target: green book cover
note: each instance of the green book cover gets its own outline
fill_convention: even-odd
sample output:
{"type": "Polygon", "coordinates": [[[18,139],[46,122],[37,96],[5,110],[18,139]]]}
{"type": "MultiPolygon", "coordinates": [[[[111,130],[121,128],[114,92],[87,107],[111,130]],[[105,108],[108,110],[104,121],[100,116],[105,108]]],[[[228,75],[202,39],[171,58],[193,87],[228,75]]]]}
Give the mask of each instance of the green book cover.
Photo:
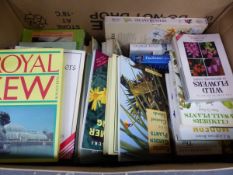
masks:
{"type": "Polygon", "coordinates": [[[93,67],[91,81],[89,85],[89,90],[87,96],[83,122],[82,129],[82,133],[80,147],[81,145],[80,152],[81,160],[83,156],[83,160],[91,155],[90,153],[102,154],[103,150],[104,127],[105,125],[105,117],[106,95],[107,74],[108,62],[108,56],[105,55],[98,51],[95,51],[94,56],[95,59],[93,67]]]}
{"type": "Polygon", "coordinates": [[[77,48],[78,50],[82,50],[84,47],[85,31],[82,29],[64,30],[58,29],[50,30],[52,29],[42,30],[36,30],[24,29],[22,36],[22,42],[70,42],[75,41],[77,44],[77,48]]]}

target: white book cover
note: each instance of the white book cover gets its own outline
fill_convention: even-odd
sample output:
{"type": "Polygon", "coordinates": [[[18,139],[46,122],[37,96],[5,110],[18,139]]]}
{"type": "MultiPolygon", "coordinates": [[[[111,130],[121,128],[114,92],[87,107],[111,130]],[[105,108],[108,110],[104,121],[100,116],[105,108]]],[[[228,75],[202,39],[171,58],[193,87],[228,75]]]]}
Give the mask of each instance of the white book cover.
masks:
{"type": "Polygon", "coordinates": [[[142,43],[146,44],[157,43],[170,43],[175,33],[193,33],[198,34],[203,33],[206,28],[208,24],[206,18],[173,18],[175,19],[167,18],[159,18],[137,17],[121,17],[105,16],[105,35],[106,39],[116,39],[119,43],[123,50],[123,51],[127,51],[129,48],[129,44],[137,44],[142,43]]]}
{"type": "Polygon", "coordinates": [[[176,102],[174,96],[175,92],[174,91],[174,84],[171,78],[171,73],[167,74],[165,74],[165,77],[167,90],[169,105],[170,116],[172,131],[173,139],[174,139],[176,155],[182,156],[195,155],[206,155],[221,154],[222,152],[222,146],[220,141],[201,140],[178,140],[179,136],[179,126],[180,124],[178,119],[177,118],[175,111],[176,102]]]}
{"type": "Polygon", "coordinates": [[[182,72],[184,82],[183,83],[186,89],[186,98],[188,101],[203,100],[208,101],[233,99],[233,93],[232,89],[233,85],[233,80],[232,71],[223,45],[219,34],[208,34],[196,35],[184,34],[182,35],[177,35],[173,38],[173,42],[176,52],[178,58],[179,68],[182,72]]]}
{"type": "MultiPolygon", "coordinates": [[[[170,94],[170,99],[172,99],[172,105],[169,105],[171,112],[171,121],[173,128],[174,133],[175,131],[175,136],[177,140],[232,140],[233,138],[233,128],[228,128],[227,125],[225,127],[224,125],[218,126],[213,125],[213,123],[208,123],[210,124],[204,123],[199,125],[185,124],[182,123],[182,115],[180,111],[184,108],[190,108],[190,106],[194,103],[188,103],[184,100],[184,96],[180,90],[178,94],[177,87],[177,81],[175,81],[179,78],[173,78],[176,76],[178,77],[178,73],[174,71],[172,64],[169,64],[169,74],[172,90],[170,90],[171,96],[170,94]]],[[[202,103],[204,108],[205,106],[204,102],[200,102],[200,104],[202,103]]],[[[183,87],[179,86],[179,90],[183,87]]],[[[171,104],[170,101],[169,104],[171,104]]]]}
{"type": "Polygon", "coordinates": [[[191,102],[187,102],[185,99],[184,91],[184,87],[182,86],[181,77],[175,58],[171,55],[171,62],[169,66],[169,69],[175,82],[174,83],[176,99],[177,103],[176,102],[178,115],[180,116],[181,124],[185,125],[196,126],[222,127],[233,127],[233,102],[232,100],[224,101],[217,101],[219,100],[209,102],[201,101],[191,102]]]}
{"type": "Polygon", "coordinates": [[[59,154],[60,159],[69,159],[73,156],[74,152],[75,138],[77,124],[78,116],[78,111],[80,99],[82,83],[84,67],[85,59],[85,53],[84,51],[72,50],[64,50],[65,65],[64,70],[64,85],[63,104],[62,119],[61,134],[60,155],[59,154]]]}

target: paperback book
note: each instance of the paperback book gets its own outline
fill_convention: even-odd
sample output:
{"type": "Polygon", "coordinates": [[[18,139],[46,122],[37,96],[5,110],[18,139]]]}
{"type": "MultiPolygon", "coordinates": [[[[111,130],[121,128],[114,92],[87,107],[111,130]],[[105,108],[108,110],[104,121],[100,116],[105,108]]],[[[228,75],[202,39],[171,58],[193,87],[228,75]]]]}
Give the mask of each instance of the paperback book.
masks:
{"type": "Polygon", "coordinates": [[[17,49],[13,50],[0,50],[0,59],[1,65],[0,80],[0,92],[1,96],[0,109],[0,162],[46,162],[57,161],[58,157],[60,136],[60,123],[62,112],[62,108],[63,74],[64,59],[63,58],[63,49],[17,49]]]}
{"type": "Polygon", "coordinates": [[[59,29],[55,30],[50,29],[36,30],[24,29],[22,36],[22,42],[76,42],[76,49],[81,50],[85,49],[84,48],[85,31],[81,29],[68,30],[63,30],[59,29]]]}
{"type": "Polygon", "coordinates": [[[117,86],[117,74],[118,76],[117,69],[117,65],[118,57],[115,53],[109,59],[108,64],[107,83],[107,89],[105,117],[105,121],[104,138],[103,153],[107,155],[117,155],[118,153],[118,135],[118,129],[117,100],[117,91],[118,93],[117,86]]]}
{"type": "Polygon", "coordinates": [[[103,150],[104,126],[105,128],[105,117],[106,95],[107,75],[108,59],[109,57],[105,55],[98,51],[95,51],[93,55],[94,59],[90,76],[87,98],[84,110],[84,116],[82,126],[80,145],[80,161],[91,161],[91,159],[98,159],[98,155],[102,156],[103,150]],[[97,156],[93,156],[94,153],[97,156]]]}
{"type": "Polygon", "coordinates": [[[118,60],[118,133],[118,155],[119,161],[133,161],[152,160],[157,158],[161,155],[165,155],[170,153],[170,147],[168,127],[167,116],[167,98],[165,88],[164,76],[154,69],[149,67],[134,63],[131,59],[123,56],[120,56],[118,60]]]}
{"type": "Polygon", "coordinates": [[[62,117],[61,138],[59,155],[59,159],[69,159],[73,158],[74,154],[75,145],[76,129],[78,129],[79,132],[79,128],[77,128],[78,114],[79,108],[80,108],[81,92],[83,76],[84,67],[85,59],[85,53],[84,51],[72,50],[64,50],[64,57],[65,61],[64,72],[64,79],[63,108],[62,117]]]}
{"type": "Polygon", "coordinates": [[[231,101],[218,101],[206,102],[202,101],[198,102],[187,102],[184,97],[183,87],[182,86],[179,72],[178,67],[176,63],[175,57],[174,56],[169,65],[169,76],[172,83],[171,88],[172,86],[173,97],[172,95],[173,101],[173,108],[171,109],[171,113],[174,116],[170,118],[175,128],[177,128],[177,133],[178,140],[230,140],[233,138],[232,127],[232,120],[233,108],[232,110],[233,102],[231,101]]]}
{"type": "Polygon", "coordinates": [[[176,35],[173,39],[173,43],[176,54],[182,80],[182,83],[185,88],[185,99],[188,101],[203,100],[203,101],[226,100],[233,99],[233,92],[231,88],[233,85],[233,80],[232,71],[223,45],[219,34],[208,34],[196,35],[184,34],[182,35],[176,35]]]}
{"type": "Polygon", "coordinates": [[[193,155],[191,156],[204,155],[218,155],[223,153],[222,150],[222,143],[221,141],[203,140],[191,140],[191,137],[190,140],[179,140],[179,128],[180,122],[179,124],[178,116],[175,111],[177,101],[175,101],[175,96],[176,92],[174,92],[174,88],[172,87],[176,86],[174,82],[171,77],[172,77],[171,74],[175,73],[171,71],[169,73],[165,75],[167,91],[169,104],[171,127],[172,134],[175,150],[175,154],[179,156],[188,156],[193,155]]]}
{"type": "Polygon", "coordinates": [[[106,40],[109,39],[114,39],[118,40],[124,54],[128,55],[129,47],[130,44],[138,44],[142,43],[146,44],[159,43],[170,43],[174,34],[179,33],[193,33],[198,34],[202,33],[206,28],[208,24],[206,18],[173,18],[175,19],[167,18],[159,18],[137,17],[127,17],[105,16],[105,36],[106,40]]]}
{"type": "MultiPolygon", "coordinates": [[[[64,57],[65,61],[64,70],[64,83],[63,104],[62,121],[60,146],[59,155],[59,159],[72,159],[74,155],[75,144],[76,130],[77,129],[79,130],[79,127],[77,128],[79,111],[81,98],[80,99],[81,93],[83,76],[85,59],[85,52],[76,50],[64,50],[64,57]]],[[[50,47],[48,48],[60,46],[67,47],[65,44],[58,42],[43,42],[39,43],[39,45],[32,42],[21,42],[18,44],[22,46],[16,46],[16,48],[37,47],[35,46],[44,47],[50,47]]],[[[63,43],[69,43],[68,41],[63,43]]]]}

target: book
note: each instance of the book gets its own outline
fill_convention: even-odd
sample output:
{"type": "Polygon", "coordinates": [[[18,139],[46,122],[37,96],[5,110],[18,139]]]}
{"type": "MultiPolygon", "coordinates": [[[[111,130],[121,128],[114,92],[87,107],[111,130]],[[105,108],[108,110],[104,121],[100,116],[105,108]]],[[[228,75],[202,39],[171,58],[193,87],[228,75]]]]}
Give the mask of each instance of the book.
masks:
{"type": "Polygon", "coordinates": [[[174,56],[171,57],[173,57],[171,62],[170,69],[171,76],[174,82],[175,92],[175,97],[173,98],[177,97],[176,102],[177,115],[179,115],[180,121],[180,123],[184,125],[195,126],[219,127],[233,127],[233,100],[221,101],[217,100],[209,102],[203,101],[187,102],[189,101],[185,100],[184,94],[184,88],[183,88],[178,66],[174,56]]]}
{"type": "MultiPolygon", "coordinates": [[[[75,130],[79,131],[79,127],[77,127],[80,115],[79,114],[79,108],[81,108],[79,105],[81,100],[81,96],[82,82],[84,70],[85,56],[85,52],[77,50],[64,50],[64,57],[65,61],[64,72],[64,92],[63,102],[62,125],[61,130],[60,137],[61,135],[59,154],[59,159],[72,159],[75,155],[75,139],[78,134],[75,130]]],[[[38,45],[41,47],[55,47],[59,45],[53,43],[61,43],[59,42],[42,42],[38,45]]],[[[27,43],[25,46],[18,46],[15,48],[37,47],[31,42],[24,42],[27,43]]]]}
{"type": "Polygon", "coordinates": [[[109,59],[108,63],[107,82],[106,104],[105,113],[105,121],[104,138],[103,149],[103,153],[107,155],[117,155],[118,153],[118,140],[117,142],[118,136],[118,130],[117,101],[117,75],[117,63],[118,57],[115,53],[109,59]]]}
{"type": "Polygon", "coordinates": [[[203,33],[208,25],[207,19],[203,18],[159,18],[137,17],[125,17],[109,16],[105,16],[104,24],[105,30],[105,39],[114,39],[118,40],[119,44],[121,47],[124,54],[128,55],[129,47],[130,44],[138,44],[145,43],[143,44],[162,43],[170,43],[175,33],[193,33],[198,34],[203,33]]]}
{"type": "Polygon", "coordinates": [[[170,44],[142,44],[138,43],[140,44],[130,44],[130,52],[129,57],[132,58],[134,56],[153,55],[161,55],[165,54],[165,53],[170,51],[172,49],[170,44]]]}
{"type": "Polygon", "coordinates": [[[75,50],[76,48],[76,42],[19,42],[19,46],[27,47],[42,48],[61,48],[71,50],[75,50]]]}
{"type": "Polygon", "coordinates": [[[123,56],[118,57],[118,131],[118,157],[119,161],[133,161],[152,160],[157,158],[161,155],[170,153],[170,144],[168,128],[167,113],[168,109],[167,108],[168,103],[165,88],[165,81],[164,76],[151,67],[146,67],[146,66],[134,63],[131,59],[123,56]]]}
{"type": "Polygon", "coordinates": [[[64,57],[65,61],[64,72],[64,80],[63,107],[62,117],[61,138],[59,155],[59,159],[72,159],[74,155],[76,132],[77,131],[78,132],[79,131],[77,127],[78,117],[78,112],[80,107],[82,82],[83,78],[85,58],[85,53],[84,51],[72,50],[64,50],[64,57]]]}
{"type": "Polygon", "coordinates": [[[189,101],[201,100],[206,101],[222,100],[226,100],[233,99],[233,92],[231,88],[233,85],[232,71],[223,45],[219,34],[208,34],[196,35],[185,34],[181,35],[177,35],[173,37],[173,43],[176,54],[179,67],[181,73],[182,83],[185,88],[185,99],[189,101]]]}
{"type": "Polygon", "coordinates": [[[102,156],[103,150],[104,126],[105,128],[105,117],[106,95],[107,75],[107,71],[108,61],[109,57],[101,52],[96,50],[93,54],[94,61],[93,63],[89,81],[88,90],[86,98],[87,98],[86,103],[84,109],[84,117],[82,123],[80,143],[80,148],[79,146],[80,154],[80,160],[81,162],[96,160],[100,160],[102,156]]]}
{"type": "Polygon", "coordinates": [[[176,92],[174,92],[174,86],[176,86],[173,80],[172,79],[172,74],[174,74],[174,73],[171,69],[171,64],[169,64],[170,70],[170,72],[165,74],[165,77],[167,90],[169,105],[170,121],[171,131],[173,139],[175,151],[175,154],[179,156],[185,156],[196,155],[194,156],[201,155],[217,155],[222,154],[222,146],[221,141],[205,140],[179,140],[179,126],[180,124],[178,119],[177,119],[180,115],[175,112],[176,104],[175,97],[176,92]]]}
{"type": "Polygon", "coordinates": [[[81,50],[85,49],[84,48],[85,31],[82,29],[64,29],[66,30],[56,29],[53,30],[51,29],[34,30],[28,29],[24,29],[23,31],[22,38],[22,42],[76,42],[76,49],[81,50]]]}
{"type": "Polygon", "coordinates": [[[60,136],[60,123],[62,111],[63,74],[64,59],[63,58],[63,49],[15,49],[13,50],[1,50],[0,53],[1,68],[0,77],[0,86],[2,87],[0,90],[1,97],[0,108],[1,127],[0,151],[0,162],[48,162],[57,161],[58,157],[60,136]]]}
{"type": "Polygon", "coordinates": [[[231,116],[233,112],[232,109],[232,101],[220,101],[206,102],[202,101],[198,102],[189,102],[185,101],[184,95],[179,72],[178,66],[177,66],[175,57],[171,56],[172,60],[169,64],[169,74],[172,90],[169,92],[173,94],[171,98],[172,100],[170,110],[172,115],[171,118],[171,122],[173,125],[173,129],[176,134],[177,140],[230,140],[233,138],[232,131],[233,131],[231,121],[231,116]]]}

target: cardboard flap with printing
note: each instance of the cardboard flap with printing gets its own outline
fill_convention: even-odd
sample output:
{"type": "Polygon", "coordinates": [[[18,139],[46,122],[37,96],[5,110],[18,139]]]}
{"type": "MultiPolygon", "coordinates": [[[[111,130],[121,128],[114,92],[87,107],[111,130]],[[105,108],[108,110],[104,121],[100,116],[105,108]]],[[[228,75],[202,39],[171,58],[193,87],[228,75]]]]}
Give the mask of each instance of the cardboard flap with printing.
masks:
{"type": "Polygon", "coordinates": [[[104,39],[104,28],[103,21],[105,16],[138,16],[158,18],[159,17],[206,17],[211,23],[233,0],[195,0],[197,1],[189,0],[162,0],[158,1],[150,0],[137,0],[136,5],[134,0],[117,1],[101,0],[96,1],[88,0],[58,0],[42,0],[38,1],[22,0],[9,0],[10,3],[15,12],[25,27],[36,28],[58,28],[62,29],[83,28],[98,40],[104,39]]]}

